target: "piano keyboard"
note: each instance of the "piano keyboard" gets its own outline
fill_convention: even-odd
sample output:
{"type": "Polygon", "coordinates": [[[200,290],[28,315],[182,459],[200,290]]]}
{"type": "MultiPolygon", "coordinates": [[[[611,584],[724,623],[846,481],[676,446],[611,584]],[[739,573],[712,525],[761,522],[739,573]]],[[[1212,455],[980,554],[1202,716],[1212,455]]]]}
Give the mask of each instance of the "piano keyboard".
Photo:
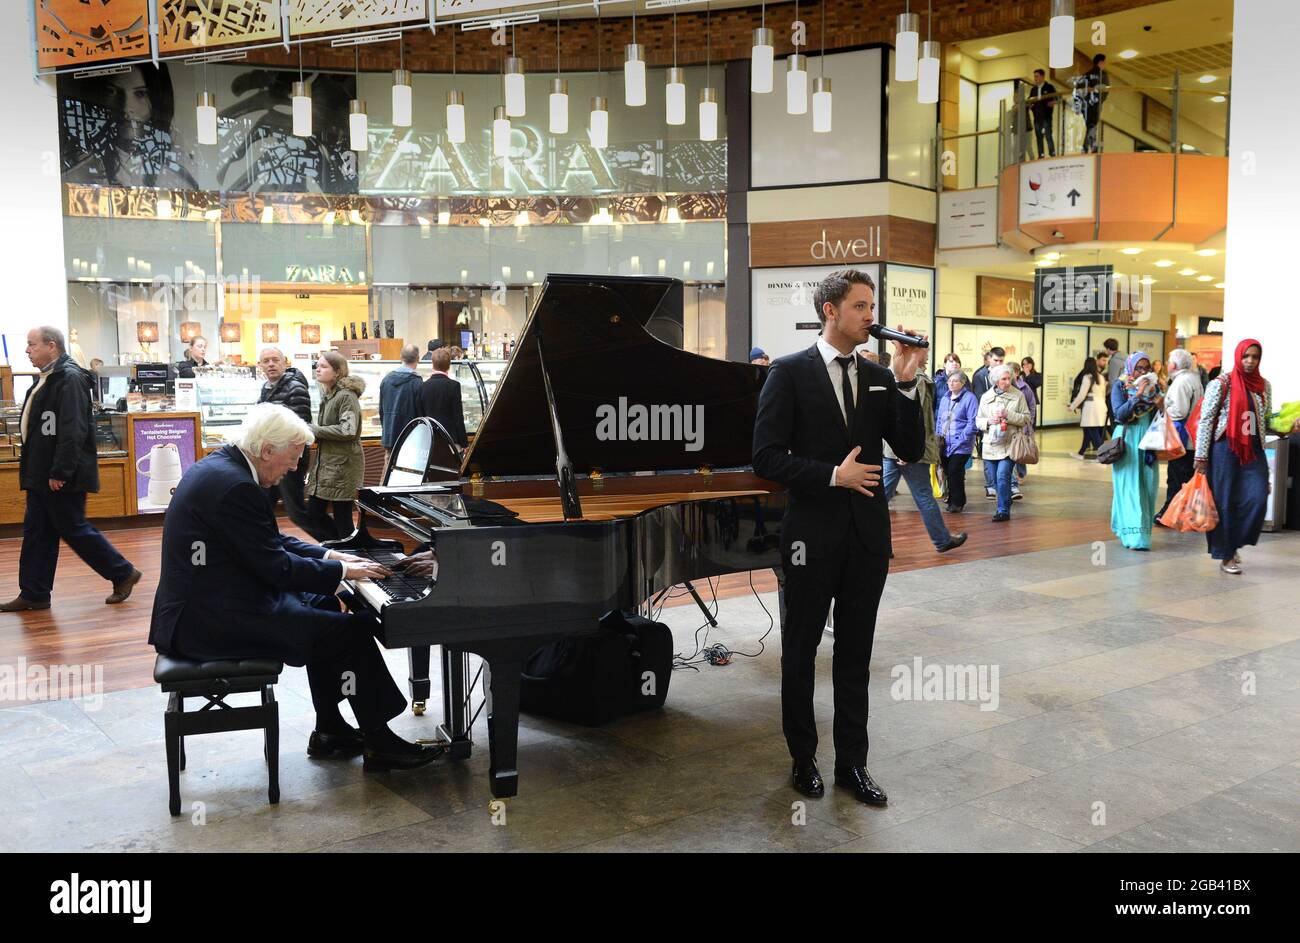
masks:
{"type": "MultiPolygon", "coordinates": [[[[352,589],[366,601],[377,613],[390,603],[422,598],[430,583],[429,579],[409,578],[395,571],[391,577],[380,579],[348,581],[352,589]]],[[[399,560],[405,558],[403,553],[385,550],[369,550],[356,549],[347,551],[352,554],[390,567],[399,560]]]]}

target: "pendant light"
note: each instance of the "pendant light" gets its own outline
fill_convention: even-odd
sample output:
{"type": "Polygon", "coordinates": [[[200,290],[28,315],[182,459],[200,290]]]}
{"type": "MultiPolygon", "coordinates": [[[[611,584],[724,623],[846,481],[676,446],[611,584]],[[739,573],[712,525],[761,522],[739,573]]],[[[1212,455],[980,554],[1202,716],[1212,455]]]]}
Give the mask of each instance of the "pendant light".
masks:
{"type": "Polygon", "coordinates": [[[918,67],[918,80],[917,101],[921,104],[934,104],[938,102],[940,62],[939,64],[940,44],[931,40],[932,28],[932,5],[927,1],[927,39],[921,46],[918,67]]]}
{"type": "Polygon", "coordinates": [[[685,71],[677,66],[676,46],[677,36],[677,14],[674,8],[673,15],[673,66],[667,71],[666,98],[666,124],[671,125],[684,125],[686,120],[685,71]]]}
{"type": "Polygon", "coordinates": [[[410,72],[404,68],[404,35],[399,33],[399,68],[393,71],[392,104],[392,122],[395,127],[410,127],[412,123],[413,110],[412,77],[410,72]]]}
{"type": "MultiPolygon", "coordinates": [[[[807,113],[808,104],[807,95],[808,89],[806,56],[799,53],[799,46],[796,38],[794,53],[788,58],[786,82],[787,113],[791,115],[802,115],[807,113]]],[[[795,1],[795,21],[798,22],[798,0],[795,1]]]]}
{"type": "Polygon", "coordinates": [[[358,93],[358,97],[350,101],[349,108],[349,118],[350,148],[355,152],[365,152],[368,148],[368,119],[365,102],[359,98],[359,50],[359,46],[354,46],[354,80],[358,93]]]}
{"type": "Polygon", "coordinates": [[[494,119],[492,125],[492,132],[493,152],[496,157],[507,157],[510,152],[511,125],[504,105],[497,105],[494,110],[494,119]]]}
{"type": "Polygon", "coordinates": [[[813,131],[817,133],[829,133],[832,129],[832,81],[825,77],[825,36],[826,2],[823,0],[821,14],[821,35],[820,76],[813,81],[812,109],[813,113],[813,131]]]}
{"type": "Polygon", "coordinates": [[[556,26],[556,75],[551,84],[551,92],[549,96],[549,132],[554,135],[560,135],[567,134],[569,125],[567,81],[560,76],[560,23],[559,12],[557,3],[556,26]]]}
{"type": "MultiPolygon", "coordinates": [[[[588,134],[590,143],[594,148],[602,149],[608,147],[608,103],[605,96],[598,95],[591,98],[591,107],[589,121],[588,134]]],[[[597,22],[598,26],[597,55],[598,62],[597,79],[598,88],[602,75],[601,63],[602,21],[599,7],[597,7],[597,22]]]]}
{"type": "MultiPolygon", "coordinates": [[[[466,138],[465,127],[465,113],[464,92],[453,87],[447,91],[446,116],[447,136],[449,143],[464,143],[466,138]]],[[[456,31],[452,29],[452,76],[454,85],[456,71],[456,31]]]]}
{"type": "Polygon", "coordinates": [[[711,7],[706,3],[706,85],[700,92],[698,111],[701,141],[716,141],[718,136],[718,111],[717,92],[711,85],[711,7]]]}
{"type": "Polygon", "coordinates": [[[908,0],[904,13],[898,15],[897,20],[895,42],[895,80],[901,82],[908,82],[918,80],[919,16],[910,11],[910,0],[908,0]]]}
{"type": "Polygon", "coordinates": [[[646,105],[646,67],[644,46],[636,42],[636,4],[634,0],[632,14],[632,42],[625,46],[624,78],[625,86],[625,104],[630,107],[638,107],[646,105]]]}
{"type": "Polygon", "coordinates": [[[515,37],[515,30],[512,25],[511,32],[511,56],[506,59],[504,81],[504,97],[506,114],[511,117],[523,117],[526,113],[524,62],[516,56],[515,37]]]}
{"type": "Polygon", "coordinates": [[[761,10],[761,26],[753,31],[753,43],[751,59],[751,93],[769,93],[773,90],[774,42],[774,32],[765,26],[765,2],[761,10]]]}
{"type": "Polygon", "coordinates": [[[198,94],[196,108],[197,139],[199,144],[206,145],[215,145],[217,141],[217,113],[215,96],[207,90],[207,63],[204,62],[204,90],[198,94]]]}
{"type": "Polygon", "coordinates": [[[1074,0],[1052,0],[1049,27],[1049,67],[1053,69],[1069,68],[1073,64],[1074,58],[1075,6],[1074,0]]]}
{"type": "Polygon", "coordinates": [[[308,87],[303,78],[302,53],[302,44],[300,40],[299,45],[299,55],[300,77],[298,81],[293,83],[291,88],[292,106],[292,134],[301,137],[310,137],[312,133],[312,101],[308,91],[308,87]]]}

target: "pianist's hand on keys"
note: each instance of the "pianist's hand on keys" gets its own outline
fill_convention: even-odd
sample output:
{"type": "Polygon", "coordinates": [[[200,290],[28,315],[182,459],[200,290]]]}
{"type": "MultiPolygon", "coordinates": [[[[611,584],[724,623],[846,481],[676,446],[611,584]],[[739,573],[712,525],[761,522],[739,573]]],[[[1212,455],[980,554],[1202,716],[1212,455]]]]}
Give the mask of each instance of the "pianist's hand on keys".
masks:
{"type": "Polygon", "coordinates": [[[389,577],[393,574],[387,567],[373,561],[361,560],[353,563],[343,559],[345,580],[380,579],[389,577]]]}

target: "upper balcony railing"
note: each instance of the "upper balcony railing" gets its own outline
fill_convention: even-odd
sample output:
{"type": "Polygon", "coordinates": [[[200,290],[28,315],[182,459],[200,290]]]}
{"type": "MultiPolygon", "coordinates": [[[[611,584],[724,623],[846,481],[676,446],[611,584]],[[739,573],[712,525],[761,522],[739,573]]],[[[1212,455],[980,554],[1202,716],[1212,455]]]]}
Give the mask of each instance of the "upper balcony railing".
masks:
{"type": "Polygon", "coordinates": [[[1227,156],[1231,94],[1226,79],[1188,81],[1177,73],[1170,79],[1149,84],[1088,86],[1084,76],[1076,76],[1053,94],[1033,98],[1034,85],[1019,82],[1011,93],[999,101],[996,127],[962,133],[939,130],[936,151],[941,189],[965,189],[996,184],[1001,170],[1010,165],[1045,157],[1089,153],[1165,152],[1227,156]]]}

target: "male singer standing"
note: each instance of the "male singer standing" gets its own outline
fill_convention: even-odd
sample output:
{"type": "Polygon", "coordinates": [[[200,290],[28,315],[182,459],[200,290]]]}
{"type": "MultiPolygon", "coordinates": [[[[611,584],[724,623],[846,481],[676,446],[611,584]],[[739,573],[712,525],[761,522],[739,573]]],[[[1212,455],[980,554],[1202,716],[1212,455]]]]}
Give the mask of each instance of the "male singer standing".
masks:
{"type": "Polygon", "coordinates": [[[788,504],[780,535],[787,613],[782,636],[782,725],[793,762],[793,786],[810,797],[822,797],[825,788],[816,764],[817,734],[813,705],[816,654],[832,599],[835,603],[833,659],[835,782],[864,803],[885,804],[888,799],[866,770],[869,667],[878,605],[887,576],[891,546],[888,507],[880,483],[883,438],[904,461],[919,461],[926,441],[916,394],[916,374],[927,350],[896,342],[890,370],[853,354],[856,346],[868,340],[875,310],[874,285],[868,274],[852,269],[832,273],[815,289],[814,304],[824,330],[812,348],[774,361],[760,396],[754,434],[753,467],[758,475],[788,487],[788,504]]]}

